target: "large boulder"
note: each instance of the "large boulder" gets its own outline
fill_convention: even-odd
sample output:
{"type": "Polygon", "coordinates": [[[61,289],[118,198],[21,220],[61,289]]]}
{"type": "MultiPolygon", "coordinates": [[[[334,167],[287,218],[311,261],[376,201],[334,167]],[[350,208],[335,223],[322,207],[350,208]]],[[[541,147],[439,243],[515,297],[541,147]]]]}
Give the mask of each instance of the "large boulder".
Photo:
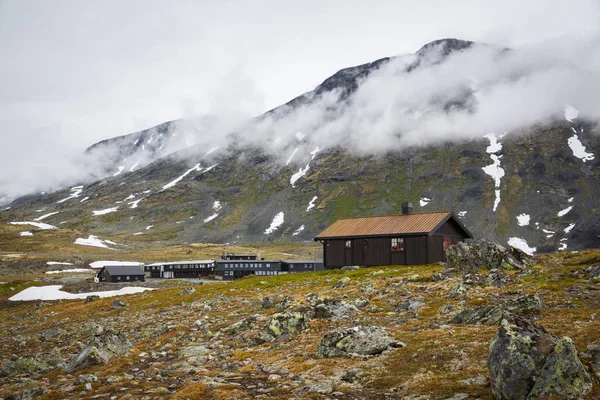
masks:
{"type": "Polygon", "coordinates": [[[316,305],[314,311],[315,318],[329,318],[335,321],[351,317],[360,311],[354,304],[350,303],[337,299],[324,299],[326,300],[319,301],[316,305]]]}
{"type": "Polygon", "coordinates": [[[449,322],[455,324],[494,324],[499,322],[504,312],[506,312],[534,319],[539,318],[545,306],[542,300],[536,295],[526,295],[511,299],[499,304],[482,306],[460,310],[454,315],[449,322]]]}
{"type": "Polygon", "coordinates": [[[322,340],[316,353],[317,356],[323,358],[363,356],[371,356],[380,354],[388,348],[404,347],[403,343],[397,341],[388,334],[385,328],[382,327],[356,326],[355,327],[339,328],[326,333],[322,340]]]}
{"type": "Polygon", "coordinates": [[[490,373],[490,387],[495,398],[500,400],[528,400],[548,398],[573,399],[580,399],[587,398],[592,388],[591,378],[577,356],[577,352],[571,339],[567,337],[560,338],[550,334],[543,328],[525,318],[507,313],[502,316],[499,328],[489,347],[487,362],[490,373]]]}
{"type": "Polygon", "coordinates": [[[123,334],[108,330],[92,338],[87,346],[76,356],[69,362],[65,369],[69,373],[78,370],[88,368],[94,365],[102,365],[107,363],[114,358],[127,354],[133,346],[123,334]]]}
{"type": "Polygon", "coordinates": [[[266,328],[267,333],[268,333],[274,337],[278,337],[284,335],[293,335],[308,328],[309,317],[301,312],[286,312],[282,313],[275,313],[266,328]]]}
{"type": "Polygon", "coordinates": [[[497,243],[482,240],[474,243],[468,243],[460,242],[455,245],[450,246],[446,254],[447,258],[445,269],[453,271],[458,271],[464,275],[475,272],[481,269],[522,269],[535,264],[535,258],[524,253],[518,249],[511,247],[508,249],[497,243]]]}

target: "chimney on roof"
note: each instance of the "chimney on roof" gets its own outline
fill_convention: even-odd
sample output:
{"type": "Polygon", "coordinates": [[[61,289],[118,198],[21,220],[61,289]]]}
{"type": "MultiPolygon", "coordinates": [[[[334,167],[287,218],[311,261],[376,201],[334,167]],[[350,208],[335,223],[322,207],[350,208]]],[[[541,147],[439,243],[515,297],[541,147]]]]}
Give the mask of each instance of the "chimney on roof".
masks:
{"type": "Polygon", "coordinates": [[[401,204],[402,210],[402,214],[411,214],[413,210],[413,204],[409,202],[405,202],[401,204]]]}

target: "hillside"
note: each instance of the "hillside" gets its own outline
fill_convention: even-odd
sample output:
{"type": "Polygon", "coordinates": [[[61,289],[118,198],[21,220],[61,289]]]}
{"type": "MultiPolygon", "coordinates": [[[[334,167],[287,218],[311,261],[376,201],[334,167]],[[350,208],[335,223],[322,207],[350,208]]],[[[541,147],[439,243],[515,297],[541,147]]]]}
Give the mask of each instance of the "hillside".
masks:
{"type": "MultiPolygon", "coordinates": [[[[244,399],[248,398],[373,399],[492,399],[487,359],[489,345],[497,330],[501,311],[506,308],[525,315],[553,335],[571,337],[583,364],[592,374],[590,353],[599,343],[598,250],[541,257],[537,265],[522,271],[479,270],[463,277],[439,275],[440,265],[402,267],[366,268],[353,271],[328,271],[271,277],[250,277],[227,283],[192,285],[188,283],[152,284],[157,290],[115,298],[33,302],[12,302],[7,299],[27,287],[50,283],[40,281],[41,276],[1,278],[9,282],[0,284],[0,326],[6,337],[0,343],[0,398],[102,398],[112,396],[153,399],[163,398],[244,399]],[[322,339],[335,328],[368,326],[386,331],[386,345],[370,355],[323,357],[322,339]],[[83,358],[87,364],[77,364],[75,356],[90,343],[96,343],[99,352],[83,358]],[[277,332],[273,325],[285,333],[272,341],[264,332],[277,332]],[[281,315],[287,315],[289,325],[277,325],[281,315]],[[113,354],[107,354],[103,343],[106,339],[113,354]]],[[[63,282],[67,291],[79,290],[66,276],[56,276],[54,283],[63,282]]],[[[598,376],[594,376],[591,398],[600,396],[598,376]]]]}

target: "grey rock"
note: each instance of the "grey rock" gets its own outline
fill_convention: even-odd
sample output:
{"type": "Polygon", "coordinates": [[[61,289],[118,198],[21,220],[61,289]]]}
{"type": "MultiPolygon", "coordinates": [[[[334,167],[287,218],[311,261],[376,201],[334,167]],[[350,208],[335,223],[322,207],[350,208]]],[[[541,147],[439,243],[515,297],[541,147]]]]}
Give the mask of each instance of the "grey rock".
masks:
{"type": "Polygon", "coordinates": [[[80,385],[85,383],[96,382],[98,381],[98,377],[92,374],[85,374],[83,375],[79,375],[74,382],[76,386],[77,385],[80,385]]]}
{"type": "Polygon", "coordinates": [[[184,296],[192,294],[196,291],[194,287],[190,287],[181,291],[178,295],[180,296],[184,296]]]}
{"type": "Polygon", "coordinates": [[[449,292],[447,296],[448,298],[453,299],[460,297],[460,296],[468,291],[468,287],[462,282],[460,282],[453,286],[452,288],[449,292]]]}
{"type": "Polygon", "coordinates": [[[593,279],[599,277],[600,277],[600,263],[592,265],[579,269],[575,269],[571,271],[570,276],[578,278],[584,278],[593,279]]]}
{"type": "Polygon", "coordinates": [[[197,345],[193,346],[188,346],[183,348],[179,353],[178,358],[184,358],[201,357],[207,355],[211,353],[211,350],[204,346],[200,345],[197,345]]]}
{"type": "Polygon", "coordinates": [[[388,335],[387,330],[382,327],[357,326],[346,328],[340,328],[327,332],[321,341],[318,349],[316,353],[318,357],[324,358],[360,356],[368,356],[377,355],[389,348],[404,347],[403,343],[397,341],[388,335]]]}
{"type": "Polygon", "coordinates": [[[345,266],[341,268],[341,270],[346,271],[352,271],[360,269],[360,266],[345,266]]]}
{"type": "Polygon", "coordinates": [[[309,319],[307,315],[297,312],[286,312],[282,313],[275,313],[272,317],[266,328],[266,332],[272,336],[277,338],[283,335],[293,335],[308,328],[308,323],[309,319]]]}
{"type": "Polygon", "coordinates": [[[446,400],[463,400],[469,398],[469,395],[465,393],[458,393],[451,397],[443,399],[446,400]]]}
{"type": "Polygon", "coordinates": [[[85,385],[85,389],[86,391],[90,391],[92,390],[92,386],[91,383],[86,383],[85,385]]]}
{"type": "Polygon", "coordinates": [[[275,302],[269,297],[263,297],[261,301],[262,308],[267,309],[272,308],[275,306],[275,302]]]}
{"type": "Polygon", "coordinates": [[[522,317],[508,313],[503,316],[498,330],[489,347],[487,363],[490,373],[490,384],[493,395],[497,399],[518,400],[546,398],[577,399],[587,398],[592,388],[591,378],[578,358],[577,353],[572,341],[568,337],[559,338],[548,333],[545,329],[522,317]]]}
{"type": "Polygon", "coordinates": [[[542,300],[536,295],[525,295],[517,298],[508,300],[500,304],[494,305],[480,306],[470,309],[464,309],[455,314],[448,323],[459,324],[494,324],[499,322],[504,312],[525,316],[529,318],[539,318],[545,306],[542,300]]]}
{"type": "Polygon", "coordinates": [[[52,329],[48,329],[42,332],[40,336],[44,339],[46,340],[54,338],[65,335],[68,333],[64,330],[59,328],[54,328],[52,329]]]}
{"type": "Polygon", "coordinates": [[[488,381],[487,377],[481,376],[477,376],[479,377],[468,378],[464,380],[458,382],[467,385],[487,385],[488,381]]]}
{"type": "Polygon", "coordinates": [[[116,299],[112,302],[111,307],[112,308],[123,308],[127,306],[127,304],[122,302],[119,300],[116,299]]]}
{"type": "Polygon", "coordinates": [[[503,287],[510,283],[514,282],[516,280],[500,269],[494,268],[489,271],[488,278],[489,284],[499,287],[503,287]]]}
{"type": "Polygon", "coordinates": [[[74,371],[90,367],[94,365],[101,365],[106,364],[112,359],[128,353],[133,346],[126,338],[123,334],[105,330],[102,334],[91,339],[89,343],[78,355],[73,358],[65,368],[66,372],[70,373],[74,371]]]}
{"type": "Polygon", "coordinates": [[[475,273],[481,269],[517,269],[521,270],[536,263],[536,259],[515,248],[511,247],[508,249],[496,243],[482,240],[472,243],[467,243],[461,242],[454,245],[450,246],[446,254],[448,260],[444,268],[457,270],[464,275],[471,273],[475,273]]]}
{"type": "Polygon", "coordinates": [[[335,289],[336,289],[340,288],[352,280],[347,276],[342,278],[335,283],[332,288],[335,289]]]}
{"type": "Polygon", "coordinates": [[[333,384],[329,381],[318,381],[301,387],[294,390],[293,393],[297,395],[308,394],[314,393],[317,394],[329,394],[333,392],[333,384]]]}
{"type": "Polygon", "coordinates": [[[347,318],[351,317],[359,312],[358,308],[354,305],[341,300],[335,299],[326,299],[319,302],[315,307],[314,312],[315,318],[330,318],[334,321],[338,321],[347,318]]]}
{"type": "Polygon", "coordinates": [[[99,299],[100,297],[97,295],[90,295],[85,298],[84,303],[87,303],[95,301],[99,299]]]}
{"type": "Polygon", "coordinates": [[[399,310],[403,311],[410,310],[414,310],[419,309],[425,307],[424,297],[420,296],[413,296],[411,297],[410,297],[399,305],[399,310]]]}

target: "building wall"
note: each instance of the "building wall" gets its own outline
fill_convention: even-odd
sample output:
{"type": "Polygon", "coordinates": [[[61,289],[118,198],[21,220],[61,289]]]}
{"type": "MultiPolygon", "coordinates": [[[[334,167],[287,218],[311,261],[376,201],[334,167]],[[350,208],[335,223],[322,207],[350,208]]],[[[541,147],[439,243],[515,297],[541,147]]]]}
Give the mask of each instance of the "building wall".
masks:
{"type": "Polygon", "coordinates": [[[265,276],[272,276],[280,274],[282,271],[282,264],[280,261],[264,260],[220,260],[216,262],[215,275],[224,280],[231,280],[250,275],[265,276]]]}

